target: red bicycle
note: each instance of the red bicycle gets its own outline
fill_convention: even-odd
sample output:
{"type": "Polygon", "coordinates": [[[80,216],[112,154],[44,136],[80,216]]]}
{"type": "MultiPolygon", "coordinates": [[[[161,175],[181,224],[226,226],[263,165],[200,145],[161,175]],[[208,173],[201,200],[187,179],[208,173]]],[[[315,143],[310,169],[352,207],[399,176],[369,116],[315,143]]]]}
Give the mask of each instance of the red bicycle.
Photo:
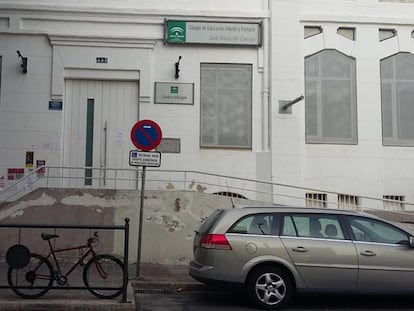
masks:
{"type": "Polygon", "coordinates": [[[12,290],[18,295],[24,298],[37,298],[42,296],[51,289],[54,281],[61,287],[68,286],[68,276],[79,266],[83,266],[82,278],[87,290],[99,298],[114,298],[120,295],[123,290],[123,282],[124,272],[123,263],[117,258],[111,255],[105,254],[97,254],[95,248],[101,245],[97,232],[95,232],[93,236],[87,239],[86,243],[75,247],[56,249],[52,247],[51,240],[60,236],[53,234],[41,233],[42,239],[48,242],[50,251],[48,255],[44,256],[34,253],[30,254],[30,260],[29,264],[22,268],[9,267],[8,272],[8,282],[12,290]],[[69,268],[67,272],[63,273],[57,259],[56,254],[63,252],[74,251],[79,250],[79,257],[75,264],[69,268]],[[91,258],[85,263],[86,258],[91,258]],[[51,259],[54,263],[52,266],[51,259]]]}

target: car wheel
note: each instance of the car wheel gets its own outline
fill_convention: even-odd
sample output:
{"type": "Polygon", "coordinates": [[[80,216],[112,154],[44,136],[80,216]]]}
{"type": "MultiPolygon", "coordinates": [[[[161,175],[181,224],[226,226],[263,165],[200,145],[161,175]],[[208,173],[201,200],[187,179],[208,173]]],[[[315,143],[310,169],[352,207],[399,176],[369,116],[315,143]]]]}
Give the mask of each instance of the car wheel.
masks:
{"type": "Polygon", "coordinates": [[[287,273],[279,268],[271,266],[263,266],[252,271],[247,280],[246,287],[247,293],[251,301],[256,305],[262,309],[270,310],[275,309],[279,309],[287,305],[292,296],[293,290],[293,282],[287,273]]]}

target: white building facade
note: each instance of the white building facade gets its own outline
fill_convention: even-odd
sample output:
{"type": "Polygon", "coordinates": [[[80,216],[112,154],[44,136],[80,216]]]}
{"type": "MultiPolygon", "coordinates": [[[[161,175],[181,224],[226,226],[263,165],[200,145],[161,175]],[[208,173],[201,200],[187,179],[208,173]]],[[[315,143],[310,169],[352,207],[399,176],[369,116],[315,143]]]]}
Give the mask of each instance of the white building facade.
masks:
{"type": "MultiPolygon", "coordinates": [[[[20,173],[38,165],[73,167],[129,168],[129,151],[136,148],[131,144],[130,131],[135,122],[145,119],[154,120],[163,130],[162,169],[193,170],[325,190],[344,194],[336,197],[315,191],[292,191],[292,195],[327,201],[344,200],[358,206],[361,195],[414,202],[414,96],[414,37],[414,1],[342,0],[307,0],[145,1],[83,0],[64,3],[56,0],[16,1],[0,0],[0,46],[1,68],[0,101],[0,174],[11,180],[18,178],[20,173]]],[[[101,186],[110,184],[108,172],[82,170],[67,186],[101,186]]]]}
{"type": "MultiPolygon", "coordinates": [[[[273,1],[271,8],[271,46],[272,64],[271,75],[272,108],[271,117],[273,180],[282,183],[337,192],[342,195],[334,196],[308,192],[309,198],[360,205],[364,203],[359,197],[366,196],[409,202],[413,202],[414,168],[414,31],[414,1],[357,0],[353,1],[305,1],[273,1]],[[305,99],[291,106],[291,111],[279,112],[279,101],[291,100],[303,95],[305,99]]],[[[404,204],[396,203],[397,208],[404,208],[404,204]]],[[[413,208],[407,204],[406,209],[413,208]]]]}
{"type": "MultiPolygon", "coordinates": [[[[129,168],[129,151],[137,148],[131,143],[130,132],[135,122],[148,119],[156,122],[162,129],[163,142],[168,141],[167,150],[162,155],[162,169],[195,170],[256,179],[269,179],[270,155],[268,137],[268,59],[267,32],[269,13],[266,1],[208,1],[71,1],[64,3],[60,1],[0,1],[1,104],[0,109],[0,175],[9,176],[43,163],[47,166],[129,168]]],[[[76,178],[68,182],[67,186],[98,186],[107,184],[105,173],[97,171],[80,171],[71,176],[76,178]],[[86,180],[79,183],[83,173],[86,180]]]]}

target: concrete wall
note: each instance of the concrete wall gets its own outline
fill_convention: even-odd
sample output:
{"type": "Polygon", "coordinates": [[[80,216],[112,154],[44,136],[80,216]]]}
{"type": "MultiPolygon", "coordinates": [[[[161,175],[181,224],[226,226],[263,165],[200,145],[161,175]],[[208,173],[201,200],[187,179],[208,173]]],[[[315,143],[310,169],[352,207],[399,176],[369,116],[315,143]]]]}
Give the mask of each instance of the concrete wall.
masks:
{"type": "MultiPolygon", "coordinates": [[[[130,218],[130,245],[129,258],[131,262],[136,262],[137,254],[140,192],[134,191],[83,190],[53,189],[38,189],[20,200],[0,209],[0,224],[34,224],[97,225],[123,225],[126,217],[130,218]]],[[[146,191],[144,197],[144,208],[141,262],[171,264],[186,264],[192,259],[192,247],[194,232],[199,226],[201,221],[207,217],[217,208],[232,208],[232,202],[230,198],[193,191],[146,191]]],[[[47,245],[40,237],[41,232],[55,233],[54,229],[22,229],[20,243],[28,246],[32,252],[44,253],[47,245]]],[[[62,237],[55,240],[57,247],[66,247],[84,242],[94,230],[72,229],[57,229],[56,233],[62,237]]],[[[103,247],[102,252],[123,256],[123,231],[118,231],[114,234],[112,230],[98,230],[102,237],[103,247]]],[[[19,241],[18,229],[10,228],[0,228],[0,257],[4,256],[8,248],[19,241]]],[[[252,205],[265,206],[263,203],[233,198],[235,206],[248,206],[252,205]]],[[[73,255],[78,256],[76,251],[73,255]]]]}
{"type": "MultiPolygon", "coordinates": [[[[0,224],[13,224],[86,225],[123,225],[126,217],[130,219],[130,238],[129,261],[133,264],[137,259],[140,192],[134,191],[87,190],[67,189],[37,189],[36,190],[18,201],[0,209],[0,224]]],[[[145,191],[142,235],[141,262],[167,264],[187,264],[193,257],[192,251],[194,234],[202,221],[218,208],[231,209],[234,203],[235,207],[248,206],[270,206],[269,203],[219,196],[196,191],[160,190],[145,191]]],[[[17,243],[21,243],[29,247],[30,251],[44,254],[47,250],[47,243],[40,238],[40,232],[56,233],[61,236],[57,239],[53,240],[55,247],[60,248],[78,245],[84,242],[96,230],[72,229],[21,229],[20,241],[18,228],[0,228],[0,261],[4,256],[8,248],[17,243]]],[[[103,230],[98,230],[102,243],[101,252],[123,256],[124,235],[122,231],[103,230]]],[[[408,230],[414,233],[414,215],[406,213],[398,213],[387,211],[375,210],[370,212],[390,221],[401,223],[408,230]]],[[[75,251],[66,255],[77,257],[79,251],[75,251]]]]}

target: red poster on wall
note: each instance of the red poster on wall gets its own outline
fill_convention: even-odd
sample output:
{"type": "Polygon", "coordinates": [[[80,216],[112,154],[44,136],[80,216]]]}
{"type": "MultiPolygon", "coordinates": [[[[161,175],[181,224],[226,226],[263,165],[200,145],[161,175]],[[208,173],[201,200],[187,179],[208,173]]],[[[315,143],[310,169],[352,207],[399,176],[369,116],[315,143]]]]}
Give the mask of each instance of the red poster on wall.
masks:
{"type": "Polygon", "coordinates": [[[10,180],[17,180],[23,178],[24,174],[24,168],[8,168],[8,175],[7,179],[10,180]]]}
{"type": "Polygon", "coordinates": [[[37,160],[36,163],[36,168],[38,169],[37,172],[37,176],[44,176],[45,172],[45,160],[37,160]],[[43,168],[40,168],[41,167],[43,168]]]}

